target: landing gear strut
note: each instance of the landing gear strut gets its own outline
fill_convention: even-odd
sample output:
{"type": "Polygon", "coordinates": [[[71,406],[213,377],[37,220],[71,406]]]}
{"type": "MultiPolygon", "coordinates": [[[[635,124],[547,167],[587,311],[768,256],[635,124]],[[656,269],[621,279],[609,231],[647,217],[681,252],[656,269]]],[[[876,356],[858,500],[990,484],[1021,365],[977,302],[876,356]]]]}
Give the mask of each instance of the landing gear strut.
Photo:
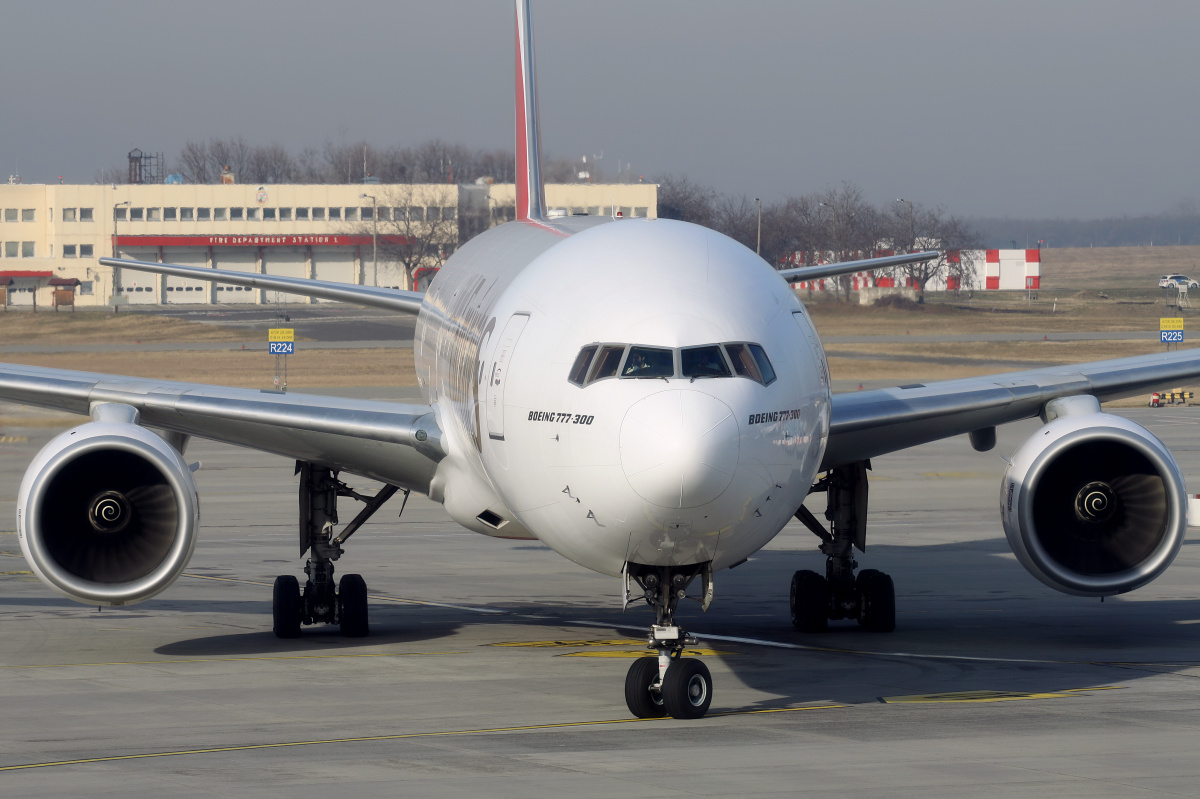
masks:
{"type": "Polygon", "coordinates": [[[301,625],[318,623],[339,624],[344,636],[363,637],[369,635],[367,591],[366,583],[359,574],[346,574],[335,588],[334,563],[344,552],[343,545],[399,488],[387,484],[373,497],[359,494],[337,478],[337,472],[311,463],[297,462],[296,470],[300,477],[299,504],[299,539],[301,555],[310,554],[304,569],[307,579],[302,592],[296,577],[289,575],[276,577],[273,593],[273,632],[279,638],[295,638],[300,636],[301,625]],[[337,518],[337,501],[339,497],[349,497],[363,502],[365,506],[340,534],[334,535],[337,518]]]}
{"type": "Polygon", "coordinates": [[[651,718],[669,715],[679,719],[696,719],[705,716],[712,701],[712,681],[710,671],[701,660],[681,657],[686,646],[696,646],[697,640],[673,622],[673,616],[680,600],[687,597],[687,589],[698,576],[702,579],[703,595],[699,600],[706,611],[712,597],[712,571],[709,563],[678,567],[648,566],[630,563],[626,565],[625,581],[626,601],[631,598],[630,579],[642,588],[641,595],[656,612],[656,620],[647,637],[647,648],[657,650],[657,656],[647,656],[634,661],[627,674],[625,688],[627,707],[636,718],[651,718]]]}
{"type": "Polygon", "coordinates": [[[830,619],[855,618],[864,629],[876,632],[891,632],[895,627],[894,585],[890,576],[874,569],[864,569],[855,577],[854,570],[858,565],[853,556],[853,547],[865,552],[867,505],[867,471],[870,467],[869,460],[834,468],[813,486],[812,492],[824,491],[827,496],[826,518],[831,526],[827,531],[811,512],[802,505],[795,516],[822,540],[819,550],[827,556],[825,577],[808,570],[796,571],[791,582],[790,605],[793,626],[802,632],[820,632],[826,630],[830,619]]]}

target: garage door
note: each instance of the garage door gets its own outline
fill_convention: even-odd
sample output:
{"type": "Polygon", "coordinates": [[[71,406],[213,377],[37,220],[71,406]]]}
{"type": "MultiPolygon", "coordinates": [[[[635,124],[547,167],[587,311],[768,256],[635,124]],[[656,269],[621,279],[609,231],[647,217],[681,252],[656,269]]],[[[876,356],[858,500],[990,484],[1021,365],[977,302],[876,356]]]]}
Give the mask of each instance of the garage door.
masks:
{"type": "MultiPolygon", "coordinates": [[[[163,277],[164,289],[164,302],[171,304],[186,304],[209,303],[212,284],[204,281],[167,275],[163,277]]],[[[207,248],[166,248],[163,257],[165,262],[189,266],[207,267],[207,248]]]]}
{"type": "Polygon", "coordinates": [[[313,254],[315,279],[345,283],[355,283],[356,255],[354,248],[327,248],[313,247],[313,254]]]}
{"type": "MultiPolygon", "coordinates": [[[[257,272],[257,260],[258,254],[256,248],[229,250],[214,249],[214,267],[221,269],[249,272],[257,272]]],[[[258,302],[259,290],[247,287],[226,285],[217,285],[215,292],[215,302],[225,304],[235,303],[242,304],[258,302]]]]}
{"type": "MultiPolygon", "coordinates": [[[[159,304],[158,294],[159,276],[154,274],[123,269],[120,278],[121,295],[128,304],[159,304]]],[[[121,248],[119,252],[119,258],[153,262],[159,262],[159,254],[157,248],[151,249],[127,249],[121,248]]]]}

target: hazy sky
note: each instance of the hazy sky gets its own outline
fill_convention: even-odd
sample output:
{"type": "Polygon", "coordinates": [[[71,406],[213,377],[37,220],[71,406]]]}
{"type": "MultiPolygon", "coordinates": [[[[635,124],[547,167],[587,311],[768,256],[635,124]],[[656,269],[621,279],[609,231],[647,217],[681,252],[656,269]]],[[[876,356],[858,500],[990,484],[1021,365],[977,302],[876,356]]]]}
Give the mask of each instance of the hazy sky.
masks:
{"type": "MultiPolygon", "coordinates": [[[[681,173],[723,191],[775,199],[853,180],[877,203],[903,196],[964,214],[1080,217],[1157,212],[1200,197],[1200,3],[1080,1],[768,2],[713,0],[534,0],[544,151],[563,156],[603,154],[602,168],[628,162],[638,174],[681,173]]],[[[436,137],[480,147],[513,147],[513,9],[507,0],[329,1],[209,0],[182,2],[11,0],[0,5],[0,179],[16,169],[26,182],[91,182],[100,168],[121,166],[132,146],[174,157],[186,140],[241,135],[252,143],[281,143],[294,151],[331,140],[405,145],[436,137]]]]}

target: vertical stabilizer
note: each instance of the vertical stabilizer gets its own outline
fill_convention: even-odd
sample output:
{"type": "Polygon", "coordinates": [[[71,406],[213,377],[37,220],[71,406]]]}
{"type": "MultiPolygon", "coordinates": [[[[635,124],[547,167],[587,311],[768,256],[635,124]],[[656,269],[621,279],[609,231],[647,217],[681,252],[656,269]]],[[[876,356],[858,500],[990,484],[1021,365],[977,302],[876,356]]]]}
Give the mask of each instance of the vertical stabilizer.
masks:
{"type": "Polygon", "coordinates": [[[516,211],[516,220],[544,221],[545,198],[540,169],[540,136],[533,45],[532,23],[529,0],[516,0],[516,211]]]}

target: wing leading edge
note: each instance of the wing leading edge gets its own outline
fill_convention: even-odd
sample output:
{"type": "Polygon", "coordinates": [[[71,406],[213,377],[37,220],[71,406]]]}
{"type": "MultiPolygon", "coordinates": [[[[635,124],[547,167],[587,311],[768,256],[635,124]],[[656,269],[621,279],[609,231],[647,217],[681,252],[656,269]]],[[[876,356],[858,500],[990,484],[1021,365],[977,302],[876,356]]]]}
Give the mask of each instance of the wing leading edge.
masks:
{"type": "Polygon", "coordinates": [[[937,440],[1039,415],[1046,402],[1061,397],[1089,394],[1104,402],[1200,379],[1200,350],[1194,349],[1176,352],[1060,366],[901,387],[838,394],[833,397],[830,438],[821,468],[828,469],[937,440]]]}
{"type": "Polygon", "coordinates": [[[142,425],[257,449],[350,472],[426,494],[438,462],[445,456],[439,428],[431,406],[298,394],[289,394],[180,382],[143,379],[57,369],[0,364],[0,399],[86,415],[98,403],[122,403],[139,409],[142,425]]]}
{"type": "Polygon", "coordinates": [[[378,287],[302,278],[296,278],[192,266],[101,257],[98,262],[102,265],[133,270],[249,287],[391,310],[415,315],[422,309],[424,293],[378,287]]]}

